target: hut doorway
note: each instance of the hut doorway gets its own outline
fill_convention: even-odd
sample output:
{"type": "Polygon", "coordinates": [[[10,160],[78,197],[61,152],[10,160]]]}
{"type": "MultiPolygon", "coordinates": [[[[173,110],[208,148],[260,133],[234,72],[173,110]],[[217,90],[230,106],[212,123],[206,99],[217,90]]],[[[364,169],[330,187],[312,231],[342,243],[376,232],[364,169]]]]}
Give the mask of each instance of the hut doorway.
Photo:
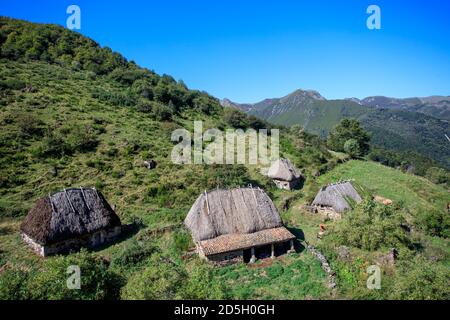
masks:
{"type": "Polygon", "coordinates": [[[271,256],[271,245],[264,245],[266,246],[259,247],[255,249],[255,254],[257,258],[257,259],[261,259],[270,258],[271,256]]]}
{"type": "Polygon", "coordinates": [[[251,250],[250,248],[243,251],[243,259],[244,263],[249,263],[251,258],[251,250]]]}
{"type": "MultiPolygon", "coordinates": [[[[257,260],[261,259],[270,258],[272,252],[271,245],[264,245],[266,246],[256,247],[255,248],[255,256],[257,260]]],[[[243,259],[244,263],[249,263],[251,259],[251,248],[244,250],[243,255],[243,259]]]]}

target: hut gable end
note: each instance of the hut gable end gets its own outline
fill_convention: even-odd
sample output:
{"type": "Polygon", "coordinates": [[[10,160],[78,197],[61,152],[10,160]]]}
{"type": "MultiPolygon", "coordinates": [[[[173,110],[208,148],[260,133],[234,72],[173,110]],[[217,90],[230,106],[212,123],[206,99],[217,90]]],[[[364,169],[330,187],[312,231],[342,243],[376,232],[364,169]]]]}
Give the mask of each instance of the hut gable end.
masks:
{"type": "Polygon", "coordinates": [[[200,196],[196,201],[189,212],[185,220],[186,226],[190,229],[195,241],[201,241],[211,239],[222,235],[231,234],[245,234],[276,227],[282,226],[281,218],[272,202],[265,192],[259,189],[245,188],[238,188],[229,190],[214,190],[200,196]],[[208,201],[209,213],[204,210],[206,201],[208,201]]]}
{"type": "Polygon", "coordinates": [[[346,181],[333,184],[331,184],[322,188],[318,193],[312,203],[313,206],[319,206],[328,207],[332,208],[335,212],[341,213],[346,210],[351,209],[349,202],[346,200],[351,199],[358,203],[362,201],[362,199],[350,181],[346,181]]]}
{"type": "Polygon", "coordinates": [[[267,174],[270,178],[285,181],[292,181],[300,178],[301,174],[288,159],[281,158],[273,163],[269,169],[267,174]]]}

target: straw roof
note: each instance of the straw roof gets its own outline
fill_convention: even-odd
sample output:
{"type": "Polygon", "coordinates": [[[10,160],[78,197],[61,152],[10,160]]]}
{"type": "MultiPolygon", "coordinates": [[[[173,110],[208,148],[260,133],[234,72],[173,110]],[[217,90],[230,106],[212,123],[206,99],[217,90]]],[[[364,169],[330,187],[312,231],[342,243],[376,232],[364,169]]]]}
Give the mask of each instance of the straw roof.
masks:
{"type": "Polygon", "coordinates": [[[324,187],[319,191],[311,205],[317,205],[321,206],[332,207],[335,211],[340,213],[348,209],[351,209],[349,202],[346,200],[351,199],[358,203],[362,201],[362,199],[350,181],[344,181],[335,184],[331,184],[324,187]]]}
{"type": "Polygon", "coordinates": [[[236,188],[228,190],[219,189],[204,193],[198,197],[188,214],[185,220],[185,224],[191,231],[193,238],[196,242],[211,239],[222,235],[231,234],[245,234],[282,226],[282,222],[278,212],[273,203],[266,193],[262,189],[246,188],[236,188]]]}
{"type": "Polygon", "coordinates": [[[292,181],[296,179],[300,178],[301,174],[288,159],[281,158],[273,163],[269,169],[267,174],[270,178],[279,180],[288,181],[292,181]]]}
{"type": "Polygon", "coordinates": [[[56,193],[40,199],[30,211],[20,227],[21,231],[43,246],[95,232],[102,229],[113,227],[121,225],[120,219],[112,209],[101,193],[94,189],[76,188],[71,188],[56,193]]]}

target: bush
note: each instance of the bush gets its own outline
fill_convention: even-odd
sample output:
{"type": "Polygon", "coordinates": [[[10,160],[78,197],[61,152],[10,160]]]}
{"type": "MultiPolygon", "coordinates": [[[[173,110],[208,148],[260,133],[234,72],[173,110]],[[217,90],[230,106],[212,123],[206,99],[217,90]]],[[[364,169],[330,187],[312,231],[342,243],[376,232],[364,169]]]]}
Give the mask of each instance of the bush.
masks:
{"type": "Polygon", "coordinates": [[[167,106],[163,104],[156,102],[151,102],[151,105],[152,113],[156,120],[161,121],[168,121],[172,119],[174,110],[167,106]]]}
{"type": "Polygon", "coordinates": [[[410,260],[400,261],[397,266],[397,270],[389,298],[391,299],[426,300],[450,300],[450,290],[448,284],[448,267],[439,264],[433,263],[421,256],[417,256],[410,260]]]}
{"type": "Polygon", "coordinates": [[[350,157],[355,158],[359,157],[363,155],[357,140],[354,139],[350,139],[346,141],[344,145],[344,150],[350,157]]]}
{"type": "Polygon", "coordinates": [[[13,78],[13,79],[0,80],[0,88],[4,90],[6,89],[19,90],[25,88],[26,84],[26,83],[18,79],[13,78]]]}
{"type": "Polygon", "coordinates": [[[223,299],[227,299],[226,288],[223,284],[221,280],[216,277],[211,267],[202,262],[198,262],[193,266],[191,268],[191,272],[187,281],[183,289],[181,296],[182,299],[188,299],[201,300],[212,299],[216,300],[223,299]]]}
{"type": "Polygon", "coordinates": [[[345,152],[345,143],[350,140],[354,140],[347,146],[352,148],[354,151],[358,150],[358,156],[366,155],[369,151],[369,144],[370,138],[367,132],[364,131],[358,121],[354,119],[343,119],[329,134],[327,139],[327,143],[330,148],[335,151],[341,152],[345,152]],[[358,148],[354,148],[355,140],[358,148]]]}
{"type": "Polygon", "coordinates": [[[243,129],[248,128],[249,124],[247,115],[243,112],[233,108],[225,108],[223,118],[225,122],[226,123],[234,128],[243,129]]]}
{"type": "Polygon", "coordinates": [[[98,144],[97,134],[92,126],[86,125],[82,126],[78,125],[71,128],[71,133],[67,136],[66,140],[69,146],[71,152],[87,152],[95,150],[98,144]]]}
{"type": "Polygon", "coordinates": [[[441,211],[429,209],[431,210],[423,211],[418,213],[415,219],[415,225],[430,235],[434,236],[447,237],[449,236],[450,224],[450,218],[448,214],[443,210],[441,211]]]}
{"type": "Polygon", "coordinates": [[[373,251],[385,247],[389,248],[410,245],[410,240],[406,232],[402,227],[404,220],[401,214],[401,208],[392,205],[386,206],[375,202],[371,200],[366,200],[356,206],[356,208],[351,212],[344,213],[342,219],[338,221],[326,238],[337,245],[343,245],[352,246],[369,251],[373,251]]]}
{"type": "Polygon", "coordinates": [[[13,269],[7,269],[0,273],[0,300],[20,300],[29,299],[29,294],[27,289],[28,285],[29,273],[21,270],[13,269]]]}
{"type": "Polygon", "coordinates": [[[450,187],[450,172],[442,168],[434,167],[430,167],[426,172],[426,178],[430,180],[432,182],[438,184],[445,184],[450,187]]]}
{"type": "Polygon", "coordinates": [[[108,299],[115,298],[118,293],[118,277],[110,272],[106,263],[102,260],[89,253],[85,249],[80,252],[69,256],[62,256],[46,260],[43,270],[36,275],[29,284],[29,289],[32,299],[56,300],[67,299],[78,299],[89,300],[108,299]],[[81,290],[73,290],[67,288],[67,280],[70,275],[67,272],[69,266],[77,266],[80,268],[81,290]]]}
{"type": "Polygon", "coordinates": [[[53,300],[80,299],[87,300],[116,298],[119,291],[118,287],[122,280],[116,275],[110,272],[106,263],[101,259],[89,253],[85,249],[80,252],[69,256],[61,256],[47,259],[44,263],[42,269],[32,271],[10,270],[1,273],[0,278],[0,299],[20,299],[53,300]],[[68,270],[68,266],[78,266],[80,270],[81,290],[68,289],[67,284],[68,279],[72,274],[68,270]]]}
{"type": "Polygon", "coordinates": [[[176,232],[174,236],[173,243],[173,247],[177,253],[183,253],[187,251],[188,250],[191,243],[191,235],[185,230],[181,230],[183,231],[176,232]]]}
{"type": "Polygon", "coordinates": [[[127,268],[139,266],[156,251],[156,248],[146,241],[146,243],[140,242],[136,240],[132,240],[129,244],[125,246],[122,250],[112,261],[112,265],[124,268],[127,268]]]}
{"type": "Polygon", "coordinates": [[[22,134],[26,136],[38,136],[42,135],[43,131],[43,122],[35,116],[31,114],[19,114],[16,118],[16,122],[22,134]]]}
{"type": "Polygon", "coordinates": [[[141,272],[135,273],[128,281],[121,291],[121,298],[128,300],[163,300],[180,298],[180,290],[186,278],[185,270],[168,258],[158,254],[156,254],[151,257],[149,264],[150,266],[141,272]]]}
{"type": "Polygon", "coordinates": [[[70,154],[71,152],[70,146],[65,142],[61,136],[55,133],[50,133],[44,137],[38,145],[32,150],[32,154],[37,157],[43,158],[50,157],[60,157],[67,154],[70,154]]]}

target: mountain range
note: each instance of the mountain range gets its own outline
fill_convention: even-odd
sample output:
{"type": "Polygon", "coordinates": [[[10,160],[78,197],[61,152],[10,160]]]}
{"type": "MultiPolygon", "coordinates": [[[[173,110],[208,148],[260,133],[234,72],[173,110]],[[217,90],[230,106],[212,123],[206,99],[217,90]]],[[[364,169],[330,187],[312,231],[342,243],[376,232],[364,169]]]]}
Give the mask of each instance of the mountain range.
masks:
{"type": "Polygon", "coordinates": [[[330,130],[341,120],[345,118],[357,118],[371,135],[372,144],[392,151],[413,151],[434,160],[440,165],[446,168],[450,168],[450,145],[445,135],[449,135],[450,109],[450,96],[434,96],[422,98],[409,98],[403,99],[378,96],[368,97],[361,100],[356,98],[328,100],[316,91],[299,89],[283,97],[267,99],[251,104],[240,104],[227,99],[221,101],[222,106],[234,107],[275,124],[288,126],[301,125],[308,132],[313,133],[325,138],[330,130]]]}

